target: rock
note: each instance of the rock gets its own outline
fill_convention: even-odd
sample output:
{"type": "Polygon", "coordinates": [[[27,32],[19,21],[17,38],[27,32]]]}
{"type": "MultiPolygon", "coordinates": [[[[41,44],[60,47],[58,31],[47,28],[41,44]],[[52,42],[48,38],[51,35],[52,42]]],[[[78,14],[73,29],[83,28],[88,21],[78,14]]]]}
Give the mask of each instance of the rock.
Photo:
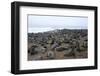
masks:
{"type": "Polygon", "coordinates": [[[70,47],[69,49],[64,51],[65,55],[67,55],[71,53],[72,49],[70,47]]]}
{"type": "Polygon", "coordinates": [[[44,60],[45,59],[48,57],[48,59],[49,59],[58,58],[56,59],[60,58],[59,55],[60,53],[63,59],[63,55],[65,54],[67,59],[67,55],[72,56],[73,58],[77,57],[78,52],[80,53],[88,50],[88,31],[89,30],[85,29],[86,30],[82,29],[77,30],[75,29],[76,30],[72,29],[74,30],[68,29],[60,29],[56,31],[55,29],[56,32],[52,31],[41,32],[37,33],[28,33],[28,47],[29,49],[27,50],[28,54],[29,55],[33,57],[35,57],[38,59],[38,58],[42,58],[40,57],[36,57],[38,55],[44,55],[42,56],[44,60]]]}
{"type": "Polygon", "coordinates": [[[30,53],[30,49],[28,49],[28,53],[30,53]]]}
{"type": "Polygon", "coordinates": [[[34,50],[36,49],[32,47],[30,50],[30,54],[33,55],[37,54],[38,52],[34,50]]]}
{"type": "Polygon", "coordinates": [[[57,47],[56,50],[57,51],[61,52],[69,49],[67,48],[69,47],[65,47],[59,46],[61,47],[57,47]]]}
{"type": "Polygon", "coordinates": [[[29,50],[28,48],[28,53],[31,53],[29,54],[34,55],[38,53],[45,53],[46,50],[47,49],[41,46],[39,46],[33,45],[29,50]]]}
{"type": "Polygon", "coordinates": [[[34,49],[34,50],[39,53],[45,53],[46,49],[44,47],[40,46],[39,46],[34,49]]]}
{"type": "Polygon", "coordinates": [[[48,51],[47,54],[48,59],[54,59],[55,57],[55,55],[53,51],[48,51]]]}
{"type": "Polygon", "coordinates": [[[52,40],[48,40],[47,43],[50,44],[52,43],[52,40]]]}
{"type": "Polygon", "coordinates": [[[42,56],[38,55],[35,57],[34,56],[34,60],[42,60],[44,58],[42,56]]]}
{"type": "Polygon", "coordinates": [[[72,48],[67,52],[66,52],[64,56],[74,56],[72,57],[76,58],[78,53],[79,53],[77,50],[77,48],[72,48]]]}
{"type": "Polygon", "coordinates": [[[57,44],[59,43],[54,43],[51,47],[52,51],[53,50],[60,45],[57,44]]]}

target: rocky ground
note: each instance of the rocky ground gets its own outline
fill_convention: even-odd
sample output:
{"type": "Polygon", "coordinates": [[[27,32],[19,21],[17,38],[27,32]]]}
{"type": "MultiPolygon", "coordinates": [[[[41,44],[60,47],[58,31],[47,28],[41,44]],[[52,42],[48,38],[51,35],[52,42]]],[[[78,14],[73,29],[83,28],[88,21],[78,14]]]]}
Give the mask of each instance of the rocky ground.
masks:
{"type": "Polygon", "coordinates": [[[88,47],[87,30],[85,29],[78,30],[78,29],[71,30],[67,29],[63,29],[61,30],[57,30],[49,31],[41,33],[28,33],[28,60],[44,60],[59,59],[72,59],[83,58],[87,58],[88,56],[88,47]]]}

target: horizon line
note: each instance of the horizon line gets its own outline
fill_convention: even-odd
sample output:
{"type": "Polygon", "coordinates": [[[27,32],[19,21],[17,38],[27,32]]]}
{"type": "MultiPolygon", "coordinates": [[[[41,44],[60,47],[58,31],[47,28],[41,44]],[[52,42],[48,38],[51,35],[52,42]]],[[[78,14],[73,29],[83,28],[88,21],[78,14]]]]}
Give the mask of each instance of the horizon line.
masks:
{"type": "MultiPolygon", "coordinates": [[[[42,32],[27,32],[30,33],[41,33],[53,31],[57,30],[60,31],[58,30],[63,30],[66,28],[62,29],[58,29],[50,30],[42,32]]],[[[74,29],[70,28],[72,29],[66,29],[67,30],[89,30],[86,28],[79,29],[81,28],[74,29]]]]}

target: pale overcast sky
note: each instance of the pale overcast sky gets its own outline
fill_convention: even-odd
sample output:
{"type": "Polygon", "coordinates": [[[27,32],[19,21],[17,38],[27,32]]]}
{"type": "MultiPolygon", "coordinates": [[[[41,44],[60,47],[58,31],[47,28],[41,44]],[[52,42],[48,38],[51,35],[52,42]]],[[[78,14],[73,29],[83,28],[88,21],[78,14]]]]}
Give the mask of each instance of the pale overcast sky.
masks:
{"type": "Polygon", "coordinates": [[[33,32],[34,33],[42,32],[49,31],[57,29],[87,29],[88,27],[88,17],[71,17],[67,16],[69,17],[65,16],[67,17],[61,16],[49,16],[35,15],[28,15],[28,32],[31,33],[33,32]]]}

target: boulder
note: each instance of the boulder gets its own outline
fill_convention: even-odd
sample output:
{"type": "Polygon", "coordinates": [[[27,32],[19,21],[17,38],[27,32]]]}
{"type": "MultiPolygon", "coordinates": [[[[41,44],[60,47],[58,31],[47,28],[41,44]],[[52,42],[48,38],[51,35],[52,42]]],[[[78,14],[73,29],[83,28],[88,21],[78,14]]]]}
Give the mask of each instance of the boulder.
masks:
{"type": "Polygon", "coordinates": [[[54,43],[51,47],[52,51],[53,50],[60,45],[57,44],[59,43],[54,43]]]}
{"type": "Polygon", "coordinates": [[[47,54],[47,58],[50,59],[54,59],[55,57],[55,53],[52,51],[48,51],[47,54]]]}
{"type": "Polygon", "coordinates": [[[31,53],[29,54],[34,55],[40,53],[45,53],[46,50],[47,49],[41,46],[33,45],[29,50],[28,48],[28,53],[31,53]]]}
{"type": "Polygon", "coordinates": [[[72,49],[70,47],[69,49],[64,51],[65,55],[69,55],[72,51],[72,49]]]}
{"type": "Polygon", "coordinates": [[[61,52],[69,49],[67,48],[69,47],[65,47],[59,46],[61,47],[57,47],[56,50],[57,51],[61,52]]]}
{"type": "Polygon", "coordinates": [[[36,49],[32,47],[30,50],[30,54],[33,55],[37,54],[38,52],[34,50],[36,49]]]}
{"type": "Polygon", "coordinates": [[[40,46],[37,47],[33,50],[39,53],[45,53],[46,49],[44,47],[40,46]]]}

